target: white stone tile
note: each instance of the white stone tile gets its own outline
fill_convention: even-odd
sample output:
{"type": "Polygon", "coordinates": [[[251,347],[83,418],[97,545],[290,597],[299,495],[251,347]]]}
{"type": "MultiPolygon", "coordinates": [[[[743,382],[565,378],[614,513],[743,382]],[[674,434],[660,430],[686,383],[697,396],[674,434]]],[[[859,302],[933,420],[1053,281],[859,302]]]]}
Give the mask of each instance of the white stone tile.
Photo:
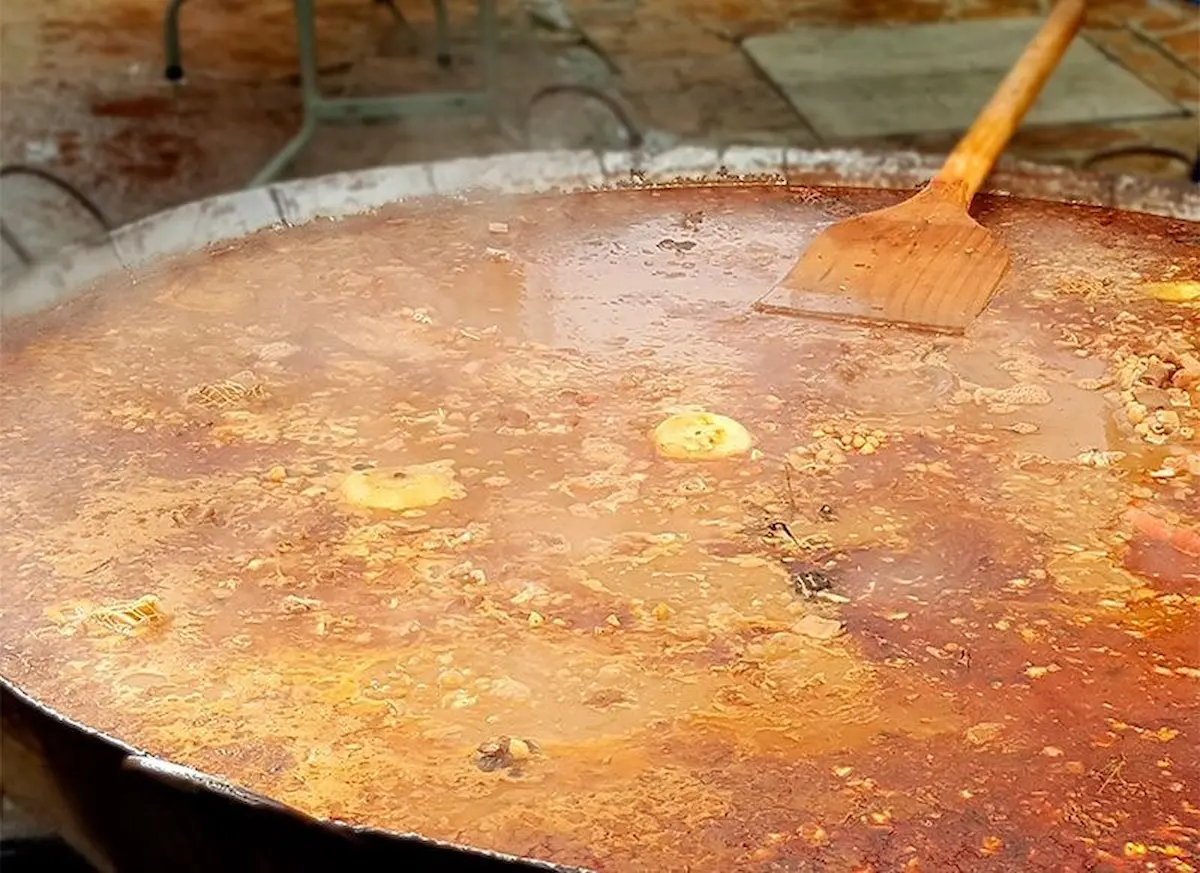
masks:
{"type": "MultiPolygon", "coordinates": [[[[956,22],[887,27],[806,27],[747,39],[742,47],[826,142],[916,133],[965,130],[1043,22],[1039,17],[997,20],[956,22]]],[[[1025,125],[1064,124],[1180,115],[1181,108],[1149,87],[1080,37],[1073,43],[1026,118],[1025,125]]]]}

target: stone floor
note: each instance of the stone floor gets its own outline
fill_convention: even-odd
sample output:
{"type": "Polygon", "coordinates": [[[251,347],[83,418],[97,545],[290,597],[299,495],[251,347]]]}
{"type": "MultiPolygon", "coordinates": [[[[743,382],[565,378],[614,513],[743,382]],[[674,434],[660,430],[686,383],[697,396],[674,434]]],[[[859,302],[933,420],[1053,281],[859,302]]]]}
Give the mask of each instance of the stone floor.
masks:
{"type": "MultiPolygon", "coordinates": [[[[300,122],[291,0],[191,0],[182,9],[185,82],[174,86],[163,79],[162,0],[0,0],[0,162],[30,165],[56,173],[93,199],[113,223],[124,223],[165,207],[240,187],[281,147],[300,122]]],[[[502,43],[496,82],[502,126],[481,119],[427,120],[322,130],[289,171],[298,175],[529,147],[619,147],[626,134],[600,102],[574,93],[549,97],[528,111],[528,99],[544,85],[566,82],[588,85],[617,98],[653,144],[687,141],[843,146],[802,117],[750,60],[741,41],[800,25],[885,25],[1037,15],[1045,9],[1039,0],[566,0],[575,27],[565,31],[536,24],[520,0],[500,0],[502,43]]],[[[1173,117],[1028,126],[1019,133],[1009,153],[1037,160],[1077,165],[1102,149],[1148,145],[1194,155],[1200,135],[1200,11],[1186,0],[1093,0],[1083,38],[1180,108],[1173,117]]],[[[441,71],[431,57],[432,10],[427,0],[398,0],[413,32],[399,26],[383,4],[370,0],[320,0],[317,5],[321,61],[329,92],[368,93],[450,87],[479,81],[474,59],[473,0],[448,0],[455,32],[454,66],[441,71]]],[[[33,256],[41,257],[93,227],[92,220],[61,193],[34,177],[9,176],[0,185],[0,215],[33,256]]],[[[1178,158],[1145,155],[1108,157],[1097,168],[1183,178],[1188,167],[1178,158]]],[[[947,149],[956,133],[939,130],[851,141],[870,148],[947,149]]],[[[12,267],[13,255],[6,245],[2,266],[12,267]]]]}
{"type": "MultiPolygon", "coordinates": [[[[995,20],[973,20],[874,26],[803,26],[743,40],[742,48],[823,140],[846,141],[927,132],[955,133],[968,127],[1023,49],[1035,38],[1044,21],[1037,15],[995,20]]],[[[1065,126],[1180,116],[1183,110],[1084,39],[1072,43],[1022,122],[1027,127],[1065,126]]]]}

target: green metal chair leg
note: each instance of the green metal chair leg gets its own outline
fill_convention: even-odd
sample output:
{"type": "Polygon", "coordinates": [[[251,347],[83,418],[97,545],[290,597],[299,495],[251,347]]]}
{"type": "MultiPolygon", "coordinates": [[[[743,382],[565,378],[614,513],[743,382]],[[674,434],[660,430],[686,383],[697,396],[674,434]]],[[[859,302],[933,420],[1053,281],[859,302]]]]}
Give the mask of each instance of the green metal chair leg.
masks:
{"type": "MultiPolygon", "coordinates": [[[[296,26],[304,120],[300,130],[249,183],[250,188],[270,183],[282,173],[311,139],[320,123],[354,123],[369,119],[395,119],[434,115],[481,113],[495,121],[498,110],[492,93],[497,45],[497,31],[494,0],[479,0],[479,15],[481,66],[484,79],[483,89],[476,92],[412,94],[387,97],[327,98],[320,93],[315,28],[314,0],[293,0],[296,26]]],[[[443,0],[435,0],[435,11],[438,17],[438,53],[448,52],[446,12],[443,0]]],[[[178,4],[184,0],[170,0],[178,4]]]]}
{"type": "Polygon", "coordinates": [[[186,0],[168,0],[164,21],[165,76],[169,81],[175,82],[183,79],[183,71],[181,63],[181,52],[179,32],[179,22],[180,8],[186,0]]]}
{"type": "Polygon", "coordinates": [[[433,0],[436,19],[436,59],[439,66],[445,68],[451,66],[451,57],[448,44],[448,16],[444,0],[433,0]]]}
{"type": "Polygon", "coordinates": [[[293,0],[297,32],[298,59],[300,70],[300,81],[304,118],[301,128],[297,133],[259,172],[250,182],[248,187],[258,187],[269,183],[284,171],[291,162],[310,141],[318,126],[320,101],[318,64],[316,49],[315,16],[313,0],[293,0]]]}
{"type": "Polygon", "coordinates": [[[306,115],[300,130],[259,172],[248,184],[248,188],[260,187],[270,183],[283,173],[299,153],[306,147],[316,131],[318,124],[316,118],[311,115],[306,115]]]}

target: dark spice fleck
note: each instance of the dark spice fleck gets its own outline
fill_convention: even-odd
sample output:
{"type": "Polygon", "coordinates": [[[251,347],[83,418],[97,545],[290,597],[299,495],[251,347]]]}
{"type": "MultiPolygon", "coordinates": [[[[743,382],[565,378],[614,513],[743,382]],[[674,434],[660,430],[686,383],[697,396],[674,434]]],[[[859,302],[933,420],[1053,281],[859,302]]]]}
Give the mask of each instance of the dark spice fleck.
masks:
{"type": "Polygon", "coordinates": [[[833,579],[830,575],[823,571],[801,563],[793,562],[787,565],[793,588],[796,594],[805,598],[810,598],[823,591],[831,590],[833,586],[833,579]]]}
{"type": "Polygon", "coordinates": [[[477,747],[473,760],[479,769],[485,772],[493,772],[497,770],[511,768],[516,775],[522,763],[540,751],[535,741],[501,736],[496,739],[485,741],[477,747]]]}

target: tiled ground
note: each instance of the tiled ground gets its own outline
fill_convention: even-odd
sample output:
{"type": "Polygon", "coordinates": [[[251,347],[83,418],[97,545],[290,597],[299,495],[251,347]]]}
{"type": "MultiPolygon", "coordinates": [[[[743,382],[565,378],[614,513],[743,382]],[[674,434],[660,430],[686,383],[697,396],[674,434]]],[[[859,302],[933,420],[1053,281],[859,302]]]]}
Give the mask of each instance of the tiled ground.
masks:
{"type": "MultiPolygon", "coordinates": [[[[1023,16],[999,20],[978,20],[871,26],[804,26],[743,40],[743,49],[823,139],[839,141],[934,131],[953,133],[968,127],[1016,59],[1042,26],[1041,16],[1023,16]]],[[[1184,110],[1093,46],[1086,38],[1073,41],[1023,122],[1028,126],[1099,124],[1113,121],[1178,116],[1184,110]]]]}
{"type": "MultiPolygon", "coordinates": [[[[290,0],[190,0],[182,10],[186,83],[172,87],[162,78],[161,0],[0,0],[0,161],[34,164],[59,174],[93,197],[116,223],[127,221],[173,204],[239,187],[283,144],[299,122],[290,0]]],[[[309,174],[374,165],[535,146],[621,145],[621,131],[599,104],[571,94],[548,98],[526,119],[525,102],[542,85],[564,81],[584,82],[618,96],[653,139],[839,146],[796,112],[743,51],[741,40],[797,26],[914,23],[1034,15],[1043,9],[1037,0],[566,0],[578,31],[563,33],[532,26],[516,0],[500,0],[504,44],[497,83],[508,135],[481,119],[426,121],[323,130],[291,172],[309,174]]],[[[1184,0],[1094,0],[1084,34],[1089,42],[1191,115],[1110,122],[1027,126],[1009,150],[1020,157],[1076,164],[1098,149],[1143,143],[1194,153],[1200,136],[1200,13],[1184,0]]],[[[473,0],[448,0],[457,30],[455,69],[441,72],[432,62],[428,40],[418,48],[373,0],[318,0],[318,31],[328,87],[362,93],[450,86],[472,80],[477,70],[471,60],[473,0]]],[[[8,178],[0,186],[0,213],[29,248],[40,255],[88,227],[87,217],[36,179],[8,178]]],[[[954,141],[953,131],[909,133],[863,141],[869,147],[944,149],[954,141]]],[[[1182,177],[1187,167],[1166,157],[1127,157],[1108,160],[1104,168],[1182,177]]],[[[427,0],[398,0],[418,32],[428,35],[432,14],[427,0]]]]}

